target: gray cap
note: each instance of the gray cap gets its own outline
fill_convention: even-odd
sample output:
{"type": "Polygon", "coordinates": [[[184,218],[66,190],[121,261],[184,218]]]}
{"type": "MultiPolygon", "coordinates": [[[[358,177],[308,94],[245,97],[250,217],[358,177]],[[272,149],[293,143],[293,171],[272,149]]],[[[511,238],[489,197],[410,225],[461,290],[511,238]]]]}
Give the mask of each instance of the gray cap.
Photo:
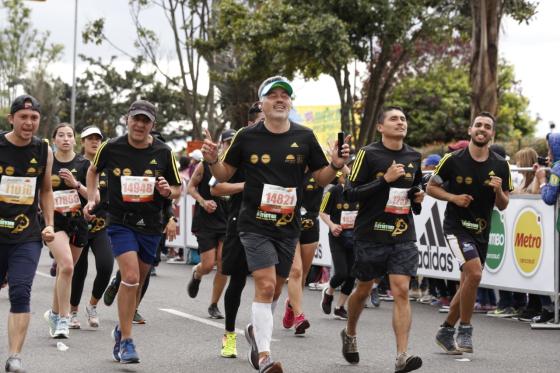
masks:
{"type": "Polygon", "coordinates": [[[128,116],[134,116],[142,114],[148,117],[151,121],[155,123],[156,115],[156,107],[151,103],[147,101],[143,100],[140,100],[133,102],[128,111],[128,116]]]}

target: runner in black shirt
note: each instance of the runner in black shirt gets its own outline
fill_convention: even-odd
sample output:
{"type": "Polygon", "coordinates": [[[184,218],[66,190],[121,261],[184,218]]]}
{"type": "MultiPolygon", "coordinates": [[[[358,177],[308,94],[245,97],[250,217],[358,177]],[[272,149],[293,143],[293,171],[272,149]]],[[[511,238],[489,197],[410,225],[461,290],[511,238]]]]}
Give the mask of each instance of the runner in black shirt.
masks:
{"type": "Polygon", "coordinates": [[[260,358],[259,367],[260,372],[282,372],[280,362],[273,362],[270,356],[270,343],[273,326],[273,312],[284,282],[289,273],[300,230],[299,220],[304,172],[307,167],[313,174],[319,185],[325,185],[333,179],[337,170],[343,167],[348,158],[349,152],[348,143],[341,146],[343,157],[339,157],[336,146],[331,149],[331,167],[328,162],[312,130],[288,120],[292,106],[291,97],[293,90],[286,78],[274,77],[264,81],[259,90],[265,121],[238,131],[231,146],[222,158],[218,159],[217,144],[213,143],[208,133],[202,149],[205,158],[218,181],[228,181],[238,168],[244,170],[246,179],[238,225],[241,239],[246,252],[248,265],[255,281],[255,300],[252,307],[253,323],[247,326],[246,335],[253,351],[258,349],[260,358]]]}
{"type": "Polygon", "coordinates": [[[149,102],[140,100],[131,105],[127,114],[128,134],[105,142],[99,148],[87,173],[88,203],[83,210],[89,220],[96,217],[90,213],[95,206],[95,196],[98,186],[97,179],[98,173],[104,170],[108,173],[109,224],[108,229],[114,255],[117,260],[122,278],[118,293],[119,323],[112,332],[115,342],[113,349],[113,358],[122,363],[139,363],[139,358],[131,337],[133,317],[140,298],[140,291],[154,261],[163,228],[162,213],[164,199],[177,198],[180,194],[180,179],[175,159],[169,147],[149,134],[155,125],[156,107],[149,102]]]}
{"type": "Polygon", "coordinates": [[[52,308],[44,313],[44,317],[48,324],[50,336],[54,338],[69,338],[70,311],[70,299],[71,287],[74,265],[79,259],[82,249],[87,242],[87,224],[82,213],[82,204],[80,198],[87,197],[87,190],[85,186],[85,175],[89,166],[89,161],[80,155],[74,152],[75,140],[74,128],[69,123],[61,123],[56,126],[53,132],[52,138],[57,149],[54,155],[51,179],[54,197],[54,217],[55,239],[48,246],[57,264],[56,277],[52,308]]]}
{"type": "Polygon", "coordinates": [[[7,277],[10,306],[7,329],[9,356],[5,366],[6,372],[24,372],[20,356],[30,320],[30,302],[31,290],[42,248],[42,240],[48,243],[54,239],[53,197],[51,183],[52,153],[47,142],[34,136],[38,129],[40,121],[40,105],[36,99],[28,95],[23,95],[16,98],[11,105],[8,120],[12,127],[11,131],[0,134],[0,282],[7,277]],[[37,212],[40,204],[46,227],[41,230],[37,212]]]}
{"type": "Polygon", "coordinates": [[[217,270],[214,277],[211,300],[208,312],[212,318],[222,319],[223,317],[217,305],[227,281],[227,277],[222,274],[221,267],[222,250],[226,229],[226,201],[221,197],[216,197],[212,195],[210,190],[214,183],[211,184],[212,174],[206,162],[202,161],[197,165],[188,185],[188,192],[196,201],[191,230],[196,235],[201,262],[193,267],[190,281],[187,286],[188,295],[194,299],[198,293],[200,283],[203,276],[211,272],[217,263],[217,270]]]}
{"type": "Polygon", "coordinates": [[[285,302],[285,308],[283,320],[283,325],[287,330],[293,326],[295,330],[295,335],[305,334],[306,329],[310,328],[310,323],[304,315],[302,302],[303,294],[303,289],[319,240],[319,222],[318,218],[320,206],[323,195],[323,187],[319,186],[316,181],[311,172],[306,172],[304,179],[302,198],[302,205],[300,210],[301,216],[301,231],[299,240],[290,272],[287,286],[288,290],[288,297],[285,302]]]}
{"type": "Polygon", "coordinates": [[[500,156],[489,150],[489,143],[495,134],[495,119],[491,114],[484,112],[476,117],[468,131],[471,140],[467,148],[448,154],[441,160],[428,184],[427,193],[435,198],[447,201],[444,222],[444,232],[449,246],[461,269],[460,286],[451,303],[448,316],[436,335],[436,342],[449,354],[460,354],[464,352],[473,352],[471,319],[476,299],[476,295],[487,253],[491,214],[494,206],[501,210],[505,209],[509,202],[509,193],[513,188],[508,163],[500,156]],[[460,321],[456,341],[454,338],[456,321],[460,321]],[[446,188],[441,187],[446,182],[446,188]]]}
{"type": "Polygon", "coordinates": [[[354,262],[353,241],[353,232],[355,220],[359,207],[359,202],[348,202],[343,193],[343,187],[346,181],[345,173],[341,172],[337,179],[337,185],[328,190],[324,195],[320,210],[320,217],[329,228],[329,245],[331,253],[334,270],[334,274],[329,281],[329,286],[323,290],[321,306],[324,313],[330,315],[332,309],[332,305],[335,289],[341,286],[340,293],[334,312],[335,317],[343,320],[347,320],[348,316],[344,306],[348,297],[354,288],[355,280],[351,273],[352,267],[354,262]]]}
{"type": "MultiPolygon", "coordinates": [[[[96,213],[96,218],[88,223],[88,240],[75,266],[72,281],[72,288],[70,300],[71,308],[70,329],[80,329],[80,323],[78,317],[78,310],[88,269],[88,252],[90,248],[95,258],[96,277],[93,283],[92,293],[85,309],[89,326],[95,328],[99,327],[99,319],[97,313],[97,304],[109,282],[113,269],[114,260],[106,228],[107,186],[107,172],[101,171],[99,178],[100,204],[103,208],[96,213]]],[[[103,137],[100,129],[95,126],[87,126],[80,134],[82,144],[83,156],[89,161],[93,160],[97,150],[101,144],[103,137]]]]}
{"type": "Polygon", "coordinates": [[[391,290],[394,297],[393,324],[397,347],[396,372],[408,372],[419,368],[422,363],[420,357],[407,354],[408,340],[411,322],[411,312],[408,293],[410,278],[416,275],[418,264],[418,250],[415,243],[416,239],[412,211],[418,212],[425,193],[419,189],[421,182],[421,158],[419,153],[404,143],[407,130],[407,121],[403,110],[397,107],[384,108],[378,119],[377,129],[381,134],[381,141],[366,146],[358,152],[350,177],[350,184],[344,192],[348,201],[356,201],[360,203],[354,229],[354,243],[355,263],[353,269],[353,274],[359,282],[348,300],[348,318],[347,327],[341,331],[343,346],[343,355],[348,362],[356,364],[359,360],[356,338],[357,322],[376,279],[388,274],[391,290]]]}

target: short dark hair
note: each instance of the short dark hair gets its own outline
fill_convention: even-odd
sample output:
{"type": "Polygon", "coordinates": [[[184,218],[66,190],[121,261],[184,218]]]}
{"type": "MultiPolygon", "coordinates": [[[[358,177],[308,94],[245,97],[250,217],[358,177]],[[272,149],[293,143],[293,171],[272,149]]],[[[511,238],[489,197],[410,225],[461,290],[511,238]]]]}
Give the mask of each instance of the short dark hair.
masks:
{"type": "Polygon", "coordinates": [[[402,107],[396,106],[384,106],[380,112],[379,113],[377,118],[377,122],[378,124],[382,124],[385,118],[385,114],[390,111],[394,110],[398,110],[402,112],[402,113],[406,115],[402,107]]]}
{"type": "MultiPolygon", "coordinates": [[[[475,116],[475,120],[477,116],[478,117],[487,117],[491,119],[492,119],[492,123],[493,127],[495,127],[496,121],[495,117],[489,112],[485,111],[483,111],[479,113],[475,116]]],[[[472,122],[471,127],[475,123],[473,119],[473,124],[472,122]]]]}
{"type": "Polygon", "coordinates": [[[254,102],[250,107],[248,111],[248,121],[253,122],[258,116],[258,114],[262,112],[262,107],[260,102],[258,101],[256,102],[254,102]]]}

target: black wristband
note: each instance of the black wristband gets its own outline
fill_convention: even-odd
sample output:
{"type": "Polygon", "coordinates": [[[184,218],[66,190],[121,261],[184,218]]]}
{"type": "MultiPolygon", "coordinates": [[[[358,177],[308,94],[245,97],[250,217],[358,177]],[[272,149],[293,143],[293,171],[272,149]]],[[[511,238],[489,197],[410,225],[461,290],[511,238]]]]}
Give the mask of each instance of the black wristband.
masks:
{"type": "Polygon", "coordinates": [[[329,165],[333,170],[338,171],[342,170],[344,167],[344,165],[338,168],[334,165],[332,161],[331,161],[329,165]]]}
{"type": "Polygon", "coordinates": [[[219,158],[218,158],[213,162],[206,161],[206,163],[210,166],[212,166],[219,162],[219,158]]]}

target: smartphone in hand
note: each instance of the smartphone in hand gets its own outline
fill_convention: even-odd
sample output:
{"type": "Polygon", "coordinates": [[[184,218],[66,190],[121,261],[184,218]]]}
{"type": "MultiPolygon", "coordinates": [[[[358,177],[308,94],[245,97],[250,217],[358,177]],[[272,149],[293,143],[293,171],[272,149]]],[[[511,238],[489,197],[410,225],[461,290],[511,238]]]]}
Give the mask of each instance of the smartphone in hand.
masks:
{"type": "Polygon", "coordinates": [[[341,157],[342,157],[342,147],[344,143],[344,140],[345,136],[344,132],[338,132],[338,136],[337,140],[338,144],[337,143],[338,149],[338,156],[341,157]]]}

